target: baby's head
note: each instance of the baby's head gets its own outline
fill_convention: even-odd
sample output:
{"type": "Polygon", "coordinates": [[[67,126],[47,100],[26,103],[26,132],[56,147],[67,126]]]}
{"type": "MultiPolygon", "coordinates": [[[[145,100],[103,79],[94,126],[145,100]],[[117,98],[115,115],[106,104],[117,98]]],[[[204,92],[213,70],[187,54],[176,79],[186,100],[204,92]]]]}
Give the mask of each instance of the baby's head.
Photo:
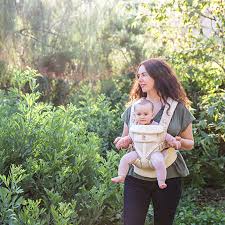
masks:
{"type": "Polygon", "coordinates": [[[135,119],[136,123],[140,125],[145,125],[150,124],[153,118],[153,107],[154,107],[152,102],[148,100],[143,98],[144,99],[141,99],[136,103],[134,107],[135,119]]]}

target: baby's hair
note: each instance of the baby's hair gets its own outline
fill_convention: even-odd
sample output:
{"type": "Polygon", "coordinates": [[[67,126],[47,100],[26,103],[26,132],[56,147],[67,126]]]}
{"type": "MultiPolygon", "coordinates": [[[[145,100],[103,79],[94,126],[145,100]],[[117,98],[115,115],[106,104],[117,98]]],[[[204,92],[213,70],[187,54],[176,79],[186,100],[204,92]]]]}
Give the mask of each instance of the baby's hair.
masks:
{"type": "Polygon", "coordinates": [[[138,102],[134,105],[134,109],[135,111],[135,107],[139,105],[145,105],[150,104],[151,110],[153,113],[154,107],[153,103],[145,98],[142,98],[138,100],[138,102]]]}

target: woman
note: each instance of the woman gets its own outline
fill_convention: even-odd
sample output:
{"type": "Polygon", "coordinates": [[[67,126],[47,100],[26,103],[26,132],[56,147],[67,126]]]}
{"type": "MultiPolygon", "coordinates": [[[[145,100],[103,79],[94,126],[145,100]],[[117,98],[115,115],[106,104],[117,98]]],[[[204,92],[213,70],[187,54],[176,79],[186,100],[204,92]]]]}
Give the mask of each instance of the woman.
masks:
{"type": "MultiPolygon", "coordinates": [[[[170,134],[180,141],[182,150],[192,150],[194,143],[192,131],[192,122],[194,118],[185,105],[187,105],[188,101],[184,90],[173,71],[167,63],[160,59],[152,59],[142,62],[139,66],[136,80],[130,94],[131,101],[134,101],[144,96],[154,104],[154,121],[159,122],[161,118],[165,104],[167,104],[167,98],[169,97],[178,102],[167,131],[170,134]]],[[[156,179],[146,178],[134,173],[132,166],[130,169],[128,175],[125,180],[124,193],[124,225],[144,225],[150,202],[152,201],[154,212],[154,225],[172,225],[179,200],[181,196],[181,177],[187,176],[189,172],[183,159],[179,152],[177,159],[171,166],[167,168],[167,188],[161,189],[158,187],[156,179]]],[[[128,107],[123,114],[122,117],[124,121],[123,136],[129,135],[129,126],[131,107],[128,107]]],[[[125,143],[118,147],[120,148],[127,147],[125,143]]],[[[114,142],[116,144],[120,138],[116,138],[114,142]]]]}

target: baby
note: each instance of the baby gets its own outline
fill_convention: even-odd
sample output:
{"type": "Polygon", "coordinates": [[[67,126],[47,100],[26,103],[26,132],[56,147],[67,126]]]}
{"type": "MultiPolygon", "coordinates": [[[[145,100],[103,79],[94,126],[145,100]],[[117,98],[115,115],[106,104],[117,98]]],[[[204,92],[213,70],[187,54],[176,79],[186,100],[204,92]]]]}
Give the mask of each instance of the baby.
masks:
{"type": "MultiPolygon", "coordinates": [[[[135,121],[137,125],[155,125],[159,123],[157,123],[153,121],[153,103],[145,99],[143,99],[143,100],[137,103],[134,108],[135,121]]],[[[160,189],[163,189],[167,187],[166,182],[165,184],[166,176],[166,168],[165,164],[164,159],[167,150],[162,150],[164,151],[159,151],[153,152],[150,156],[150,160],[153,166],[156,171],[156,173],[158,184],[160,189]]],[[[118,176],[111,179],[113,183],[123,183],[128,172],[130,163],[131,164],[133,164],[138,157],[138,155],[136,151],[132,151],[124,155],[120,161],[120,162],[118,170],[118,176]]],[[[130,135],[119,138],[116,138],[115,143],[117,149],[121,149],[119,148],[126,146],[128,147],[132,142],[130,135]]],[[[165,137],[166,142],[170,145],[176,147],[174,148],[178,149],[182,146],[180,142],[176,140],[176,138],[167,133],[165,137]]]]}

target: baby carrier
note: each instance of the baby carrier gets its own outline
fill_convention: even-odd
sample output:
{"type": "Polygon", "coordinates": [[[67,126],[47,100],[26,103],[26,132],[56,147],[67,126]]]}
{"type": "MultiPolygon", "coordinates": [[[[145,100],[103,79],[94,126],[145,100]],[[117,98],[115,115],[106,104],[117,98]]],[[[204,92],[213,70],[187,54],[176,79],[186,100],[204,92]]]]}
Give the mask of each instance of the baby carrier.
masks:
{"type": "MultiPolygon", "coordinates": [[[[152,165],[151,166],[150,156],[153,152],[157,151],[161,151],[166,148],[165,137],[167,130],[173,114],[178,102],[168,97],[167,101],[170,105],[166,104],[159,125],[135,125],[134,116],[134,104],[138,103],[138,101],[132,105],[131,110],[130,123],[130,127],[129,132],[132,139],[134,147],[139,157],[133,164],[135,173],[145,177],[149,177],[152,178],[156,177],[156,173],[152,165]]],[[[165,160],[166,168],[168,167],[176,160],[177,156],[176,152],[174,148],[168,148],[166,153],[165,160]]]]}

